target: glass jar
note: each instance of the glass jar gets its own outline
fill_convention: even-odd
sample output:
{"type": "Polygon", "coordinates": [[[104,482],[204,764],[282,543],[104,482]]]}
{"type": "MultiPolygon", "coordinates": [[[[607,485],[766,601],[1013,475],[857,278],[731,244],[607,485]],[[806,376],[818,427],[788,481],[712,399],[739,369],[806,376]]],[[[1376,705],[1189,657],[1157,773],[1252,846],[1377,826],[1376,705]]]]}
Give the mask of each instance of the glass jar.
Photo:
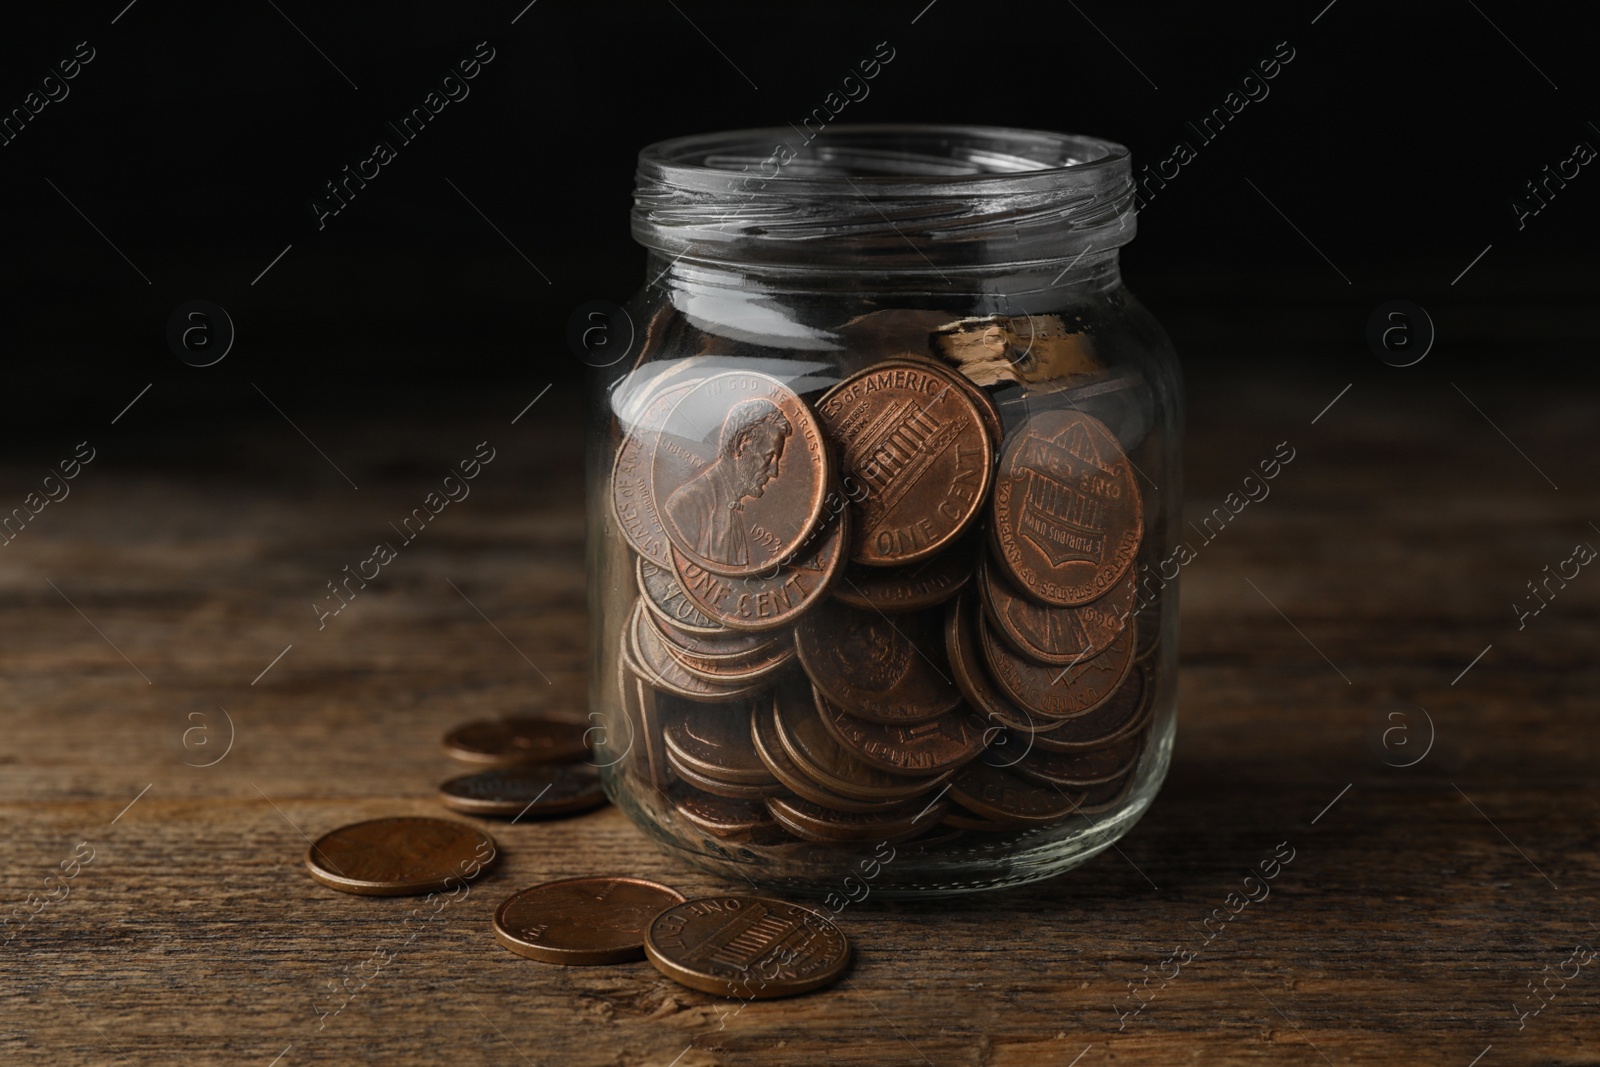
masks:
{"type": "Polygon", "coordinates": [[[867,895],[939,895],[1032,882],[1078,865],[1128,832],[1154,798],[1171,758],[1176,694],[1177,594],[1172,525],[1181,501],[1182,396],[1179,368],[1165,332],[1121,284],[1117,251],[1136,232],[1130,154],[1118,144],[1071,135],[982,127],[836,126],[803,142],[793,129],[742,131],[659,142],[640,153],[632,232],[649,251],[646,286],[627,309],[636,333],[627,357],[596,373],[588,446],[589,580],[596,752],[612,800],[665,849],[701,867],[757,886],[826,897],[836,908],[867,895]]]}

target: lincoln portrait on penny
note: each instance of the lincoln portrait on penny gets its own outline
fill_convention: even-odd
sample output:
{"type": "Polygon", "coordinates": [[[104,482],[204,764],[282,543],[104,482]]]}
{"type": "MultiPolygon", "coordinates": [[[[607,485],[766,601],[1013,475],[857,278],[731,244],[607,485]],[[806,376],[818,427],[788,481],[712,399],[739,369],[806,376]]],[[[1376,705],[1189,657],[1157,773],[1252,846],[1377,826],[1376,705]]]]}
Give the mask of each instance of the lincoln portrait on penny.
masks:
{"type": "Polygon", "coordinates": [[[720,429],[716,458],[708,467],[671,493],[665,504],[666,516],[696,555],[713,562],[741,568],[751,564],[743,512],[744,500],[761,496],[767,483],[778,475],[781,456],[792,426],[781,410],[768,399],[743,400],[730,410],[720,429]]]}

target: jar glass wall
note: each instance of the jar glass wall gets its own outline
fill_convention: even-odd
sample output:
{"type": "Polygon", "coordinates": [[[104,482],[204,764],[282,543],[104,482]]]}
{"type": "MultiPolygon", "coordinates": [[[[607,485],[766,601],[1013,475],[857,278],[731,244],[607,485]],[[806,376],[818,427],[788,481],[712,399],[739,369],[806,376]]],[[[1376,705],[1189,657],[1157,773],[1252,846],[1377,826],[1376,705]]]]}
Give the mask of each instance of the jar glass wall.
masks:
{"type": "Polygon", "coordinates": [[[1126,833],[1151,802],[1168,767],[1175,717],[1177,588],[1168,560],[1181,496],[1182,397],[1178,364],[1163,330],[1123,287],[1116,252],[1135,232],[1130,160],[1118,144],[1072,136],[982,127],[834,127],[803,145],[792,130],[755,130],[662,142],[641,153],[633,233],[649,250],[646,285],[628,308],[637,336],[629,354],[595,375],[588,441],[591,710],[609,794],[653,839],[692,863],[761,886],[836,897],[954,893],[1036,880],[1076,866],[1126,833]]]}

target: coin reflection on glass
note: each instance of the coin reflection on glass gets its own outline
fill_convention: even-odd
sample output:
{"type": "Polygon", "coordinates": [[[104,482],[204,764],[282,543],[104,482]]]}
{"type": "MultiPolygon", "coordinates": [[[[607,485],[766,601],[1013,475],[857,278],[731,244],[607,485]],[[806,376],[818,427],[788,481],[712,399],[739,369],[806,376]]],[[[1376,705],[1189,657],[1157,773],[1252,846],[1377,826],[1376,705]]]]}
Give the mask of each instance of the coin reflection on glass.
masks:
{"type": "Polygon", "coordinates": [[[551,882],[525,889],[507,898],[496,910],[493,922],[496,939],[512,953],[544,962],[569,965],[595,965],[627,962],[644,958],[643,938],[646,925],[662,910],[684,901],[683,895],[670,888],[644,879],[620,877],[584,877],[551,882]]]}

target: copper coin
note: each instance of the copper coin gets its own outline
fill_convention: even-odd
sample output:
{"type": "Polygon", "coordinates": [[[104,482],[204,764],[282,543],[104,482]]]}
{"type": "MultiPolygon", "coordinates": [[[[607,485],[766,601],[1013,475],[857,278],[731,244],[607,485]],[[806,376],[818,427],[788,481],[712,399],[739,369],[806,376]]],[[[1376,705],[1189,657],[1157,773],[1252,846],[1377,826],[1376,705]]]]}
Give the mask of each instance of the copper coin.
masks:
{"type": "Polygon", "coordinates": [[[544,962],[568,965],[596,965],[628,962],[644,958],[644,928],[660,912],[684,901],[683,895],[666,886],[638,878],[616,877],[583,877],[544,883],[513,894],[498,906],[493,921],[495,937],[500,944],[515,954],[544,962]]]}
{"type": "Polygon", "coordinates": [[[942,784],[955,772],[953,768],[928,776],[913,777],[885,772],[863,761],[835,740],[824,725],[814,698],[797,687],[787,686],[778,688],[774,706],[778,738],[783,749],[805,775],[834,793],[868,801],[903,801],[930,791],[942,784]]]}
{"type": "Polygon", "coordinates": [[[968,764],[951,780],[950,797],[978,816],[1002,822],[1021,823],[1051,822],[1071,814],[1083,800],[1083,793],[1070,794],[1052,785],[1034,781],[1008,768],[993,766],[981,759],[968,764]]]}
{"type": "Polygon", "coordinates": [[[931,363],[947,374],[951,380],[957,383],[972,400],[979,412],[984,426],[997,450],[1004,437],[1003,424],[999,412],[990,396],[958,368],[934,356],[909,352],[884,360],[879,366],[904,365],[923,366],[931,363]]]}
{"type": "Polygon", "coordinates": [[[669,542],[663,526],[650,475],[654,444],[672,409],[689,391],[695,383],[693,379],[657,389],[641,407],[635,420],[624,428],[625,435],[619,446],[611,476],[611,501],[613,514],[624,537],[641,556],[662,567],[670,568],[669,542]]]}
{"type": "Polygon", "coordinates": [[[846,971],[850,957],[850,944],[836,925],[815,910],[778,900],[746,896],[721,896],[688,901],[662,911],[647,925],[644,946],[649,961],[666,976],[691,989],[741,999],[765,999],[801,994],[833,983],[846,971]]]}
{"type": "Polygon", "coordinates": [[[736,800],[685,788],[673,801],[677,814],[689,823],[710,836],[725,839],[742,837],[770,824],[772,820],[763,803],[749,800],[736,800]]]}
{"type": "Polygon", "coordinates": [[[1040,723],[1049,723],[1048,728],[1029,733],[1033,747],[1058,752],[1069,753],[1107,746],[1148,727],[1154,707],[1154,687],[1150,669],[1136,664],[1130,671],[1126,679],[1109,700],[1089,713],[1056,723],[1040,719],[1040,723]]]}
{"type": "Polygon", "coordinates": [[[773,797],[766,802],[768,811],[780,825],[802,839],[819,843],[842,844],[884,842],[891,843],[910,839],[936,826],[943,816],[948,803],[941,797],[919,800],[890,809],[872,812],[842,812],[796,797],[773,797]]]}
{"type": "Polygon", "coordinates": [[[646,607],[658,620],[667,623],[677,632],[701,635],[715,635],[725,633],[727,628],[717,621],[704,614],[686,595],[673,569],[657,565],[640,555],[636,561],[636,580],[646,607]]]}
{"type": "Polygon", "coordinates": [[[1092,787],[1085,796],[1084,801],[1078,810],[1080,814],[1090,816],[1120,809],[1126,804],[1137,776],[1135,772],[1131,772],[1122,778],[1092,787]]]}
{"type": "Polygon", "coordinates": [[[499,856],[492,838],[473,826],[455,821],[422,817],[386,817],[347,825],[321,836],[308,850],[305,863],[313,879],[333,889],[360,895],[387,896],[419,895],[451,889],[463,885],[494,864],[499,856]]]}
{"type": "Polygon", "coordinates": [[[1059,786],[1069,791],[1080,791],[1122,778],[1133,769],[1142,754],[1147,734],[1140,732],[1106,747],[1069,753],[1057,752],[1035,747],[1009,768],[1024,776],[1045,783],[1059,786]]]}
{"type": "Polygon", "coordinates": [[[983,505],[993,473],[994,446],[976,402],[948,370],[931,362],[921,365],[905,363],[869,367],[834,386],[818,402],[818,414],[830,438],[842,446],[841,473],[864,491],[854,501],[850,559],[867,565],[904,565],[929,557],[947,546],[967,528],[983,505]]]}
{"type": "Polygon", "coordinates": [[[1001,690],[1016,703],[1035,715],[1051,719],[1062,719],[1090,712],[1111,698],[1126,677],[1132,664],[1132,651],[1135,641],[1133,624],[1124,629],[1104,651],[1064,667],[1039,665],[1028,661],[1011,650],[979,619],[978,640],[984,658],[1001,690]]]}
{"type": "Polygon", "coordinates": [[[987,742],[985,726],[982,720],[968,708],[962,707],[926,722],[908,726],[890,726],[857,719],[816,693],[819,717],[833,738],[850,753],[868,765],[892,774],[911,776],[933,775],[959,766],[980,755],[987,742]]]}
{"type": "Polygon", "coordinates": [[[957,804],[951,803],[942,817],[942,825],[955,829],[975,831],[987,833],[1002,833],[1014,831],[1030,824],[1013,820],[993,819],[977,815],[957,804]]]}
{"type": "Polygon", "coordinates": [[[773,775],[755,752],[751,736],[750,711],[744,707],[706,708],[696,714],[684,716],[666,725],[664,732],[664,742],[677,761],[706,776],[733,783],[765,784],[774,781],[773,775]]]}
{"type": "Polygon", "coordinates": [[[666,758],[675,775],[676,779],[700,791],[731,800],[760,800],[787,791],[775,778],[757,783],[728,781],[704,774],[683,761],[677,750],[667,748],[666,758]]]}
{"type": "Polygon", "coordinates": [[[948,608],[945,624],[946,649],[953,676],[964,696],[977,711],[991,721],[1018,731],[1030,732],[1053,722],[1017,706],[994,685],[983,665],[976,632],[978,625],[978,610],[971,593],[962,593],[948,608]]]}
{"type": "Polygon", "coordinates": [[[658,631],[667,641],[669,648],[693,656],[699,660],[724,661],[740,661],[772,650],[785,640],[786,635],[778,632],[756,632],[725,629],[713,634],[698,634],[680,629],[650,613],[658,631]]]}
{"type": "Polygon", "coordinates": [[[666,648],[690,673],[704,680],[721,684],[754,683],[779,671],[794,658],[793,644],[783,643],[757,655],[748,655],[731,659],[713,659],[696,656],[678,649],[668,642],[666,648]]]}
{"type": "Polygon", "coordinates": [[[965,538],[929,559],[904,567],[870,567],[853,564],[845,568],[839,580],[831,589],[832,596],[854,607],[892,614],[935,607],[954,597],[972,579],[975,551],[974,540],[965,538]]]}
{"type": "Polygon", "coordinates": [[[957,706],[962,695],[952,680],[940,637],[938,613],[910,613],[892,616],[827,600],[805,615],[796,628],[796,648],[805,673],[826,697],[858,717],[887,724],[910,724],[933,719],[957,706]]]}
{"type": "Polygon", "coordinates": [[[1012,648],[1034,662],[1060,666],[1071,665],[1105,650],[1125,626],[1131,625],[1135,589],[1133,569],[1104,595],[1088,604],[1072,607],[1039,604],[1021,595],[987,558],[979,563],[976,582],[987,621],[1012,648]]]}
{"type": "Polygon", "coordinates": [[[1104,596],[1131,567],[1142,537],[1143,509],[1132,466],[1115,438],[1101,422],[1077,410],[1053,410],[1032,415],[1006,447],[996,482],[990,532],[995,551],[1018,586],[1029,596],[1041,602],[1061,606],[1078,606],[1104,596]]]}
{"type": "Polygon", "coordinates": [[[636,604],[629,626],[630,651],[633,664],[638,668],[640,677],[654,687],[691,700],[706,702],[726,702],[742,699],[754,691],[750,685],[722,685],[693,675],[669,652],[659,632],[650,621],[642,604],[636,604]]]}
{"type": "Polygon", "coordinates": [[[832,478],[830,452],[815,417],[797,394],[775,378],[754,372],[740,371],[714,375],[694,385],[674,407],[655,444],[650,475],[667,538],[687,559],[712,572],[737,577],[759,575],[793,556],[819,521],[832,478]]]}
{"type": "Polygon", "coordinates": [[[837,811],[858,812],[873,812],[895,807],[906,801],[901,797],[875,800],[850,797],[829,790],[813,779],[795,763],[784,748],[777,730],[775,708],[777,696],[763,706],[756,708],[752,715],[752,736],[758,755],[773,774],[789,791],[812,802],[837,811]]]}
{"type": "Polygon", "coordinates": [[[847,513],[841,513],[838,520],[818,527],[790,562],[775,566],[765,573],[739,578],[723,577],[700,566],[674,547],[672,552],[675,574],[688,600],[705,616],[731,629],[765,631],[790,625],[825,593],[841,571],[848,529],[847,513]]]}
{"type": "Polygon", "coordinates": [[[445,735],[442,742],[445,754],[463,762],[492,766],[549,762],[569,762],[587,759],[590,755],[585,723],[575,721],[529,717],[510,717],[498,720],[474,721],[454,728],[445,735]]]}
{"type": "Polygon", "coordinates": [[[448,808],[466,814],[491,817],[540,818],[584,812],[608,802],[598,774],[588,767],[553,765],[541,768],[508,768],[491,770],[450,779],[439,787],[441,801],[448,808]]]}
{"type": "Polygon", "coordinates": [[[663,703],[673,698],[659,693],[644,681],[628,650],[628,642],[625,637],[618,654],[622,709],[628,726],[628,737],[620,742],[628,762],[627,767],[639,778],[660,790],[667,788],[675,778],[667,763],[662,735],[663,703]]]}

